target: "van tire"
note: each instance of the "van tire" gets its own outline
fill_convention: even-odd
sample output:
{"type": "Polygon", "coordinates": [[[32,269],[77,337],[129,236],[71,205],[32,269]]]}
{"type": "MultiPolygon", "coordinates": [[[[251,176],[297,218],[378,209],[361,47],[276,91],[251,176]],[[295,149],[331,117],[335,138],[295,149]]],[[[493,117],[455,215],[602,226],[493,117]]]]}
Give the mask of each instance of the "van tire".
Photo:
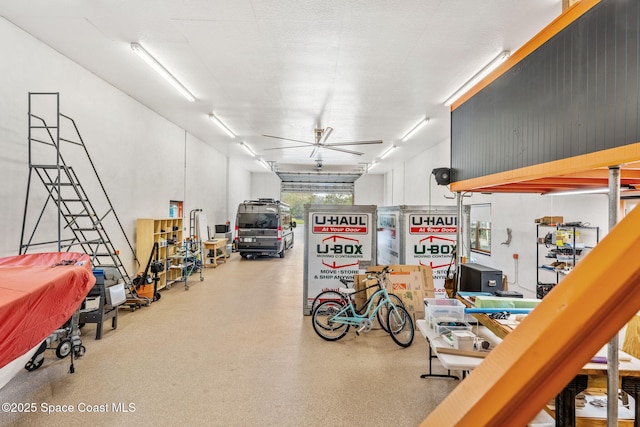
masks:
{"type": "Polygon", "coordinates": [[[284,246],[282,250],[279,254],[280,258],[285,258],[285,248],[284,246]]]}

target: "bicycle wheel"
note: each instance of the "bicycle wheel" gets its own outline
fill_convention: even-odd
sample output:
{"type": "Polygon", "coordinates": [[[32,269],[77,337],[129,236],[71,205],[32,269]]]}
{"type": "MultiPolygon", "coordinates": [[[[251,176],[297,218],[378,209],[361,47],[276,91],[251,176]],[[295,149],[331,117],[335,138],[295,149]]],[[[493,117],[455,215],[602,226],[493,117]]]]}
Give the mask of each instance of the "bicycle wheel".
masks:
{"type": "MultiPolygon", "coordinates": [[[[388,333],[389,331],[387,324],[387,321],[389,309],[389,304],[383,304],[379,309],[377,313],[377,318],[380,325],[384,331],[388,333]]],[[[393,303],[393,304],[397,306],[404,307],[402,300],[396,295],[392,293],[388,293],[389,298],[393,303]]],[[[382,296],[379,297],[382,298],[382,296]]]]}
{"type": "MultiPolygon", "coordinates": [[[[312,315],[312,321],[315,332],[322,338],[329,341],[335,341],[345,336],[351,326],[343,323],[333,322],[332,319],[337,313],[344,309],[344,306],[337,302],[333,301],[325,301],[319,305],[312,315]]],[[[349,309],[347,309],[344,315],[349,315],[349,309]]]]}
{"type": "Polygon", "coordinates": [[[411,345],[414,335],[414,326],[410,315],[404,307],[398,306],[388,311],[387,324],[389,328],[389,332],[393,340],[400,346],[405,348],[411,345]]]}
{"type": "Polygon", "coordinates": [[[345,304],[344,298],[342,294],[337,291],[330,290],[324,291],[317,295],[314,300],[312,304],[311,311],[311,315],[321,303],[329,300],[339,302],[343,305],[345,304]]]}

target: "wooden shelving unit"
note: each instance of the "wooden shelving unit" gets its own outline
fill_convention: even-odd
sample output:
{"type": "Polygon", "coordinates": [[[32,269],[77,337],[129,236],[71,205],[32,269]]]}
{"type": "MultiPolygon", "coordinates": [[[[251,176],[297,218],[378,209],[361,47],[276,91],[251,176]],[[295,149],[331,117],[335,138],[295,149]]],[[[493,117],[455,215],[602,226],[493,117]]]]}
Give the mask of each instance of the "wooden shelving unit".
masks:
{"type": "Polygon", "coordinates": [[[159,248],[159,253],[158,258],[165,263],[165,270],[159,274],[158,290],[171,286],[172,283],[182,278],[182,268],[171,268],[172,263],[176,262],[178,251],[183,245],[183,222],[182,218],[165,218],[161,219],[141,218],[136,221],[136,255],[141,264],[140,271],[144,271],[153,247],[154,243],[158,242],[159,248]]]}

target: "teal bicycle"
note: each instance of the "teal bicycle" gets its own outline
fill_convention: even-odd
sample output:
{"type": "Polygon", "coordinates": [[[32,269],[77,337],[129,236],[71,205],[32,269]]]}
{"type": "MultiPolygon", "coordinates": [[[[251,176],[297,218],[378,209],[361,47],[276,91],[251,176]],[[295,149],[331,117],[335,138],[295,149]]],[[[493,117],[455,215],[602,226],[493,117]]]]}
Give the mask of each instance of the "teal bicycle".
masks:
{"type": "Polygon", "coordinates": [[[404,307],[394,302],[385,288],[379,280],[378,285],[379,290],[370,298],[365,310],[360,311],[365,314],[359,314],[355,307],[350,295],[356,292],[353,288],[340,288],[339,292],[345,297],[341,301],[331,300],[324,301],[316,307],[312,314],[312,321],[315,332],[322,338],[329,341],[335,341],[344,337],[352,326],[357,327],[356,334],[371,331],[374,319],[380,310],[386,311],[386,321],[387,331],[395,343],[405,348],[411,345],[414,335],[414,326],[411,316],[404,307]]]}

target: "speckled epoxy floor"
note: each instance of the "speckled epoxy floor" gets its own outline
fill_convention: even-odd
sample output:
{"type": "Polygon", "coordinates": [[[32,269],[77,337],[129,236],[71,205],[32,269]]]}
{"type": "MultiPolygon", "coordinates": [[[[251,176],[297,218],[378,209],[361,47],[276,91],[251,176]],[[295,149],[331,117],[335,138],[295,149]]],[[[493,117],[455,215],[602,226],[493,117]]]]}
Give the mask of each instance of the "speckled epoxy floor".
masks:
{"type": "MultiPolygon", "coordinates": [[[[118,329],[105,328],[102,340],[95,341],[95,324],[83,327],[83,340],[88,353],[76,362],[76,374],[68,374],[69,361],[57,359],[52,351],[47,351],[44,366],[33,372],[22,371],[0,391],[0,403],[21,403],[34,412],[0,413],[0,426],[99,426],[128,425],[151,426],[415,426],[456,386],[457,381],[439,378],[421,379],[419,375],[427,371],[428,346],[418,331],[411,347],[402,350],[382,330],[375,330],[357,337],[353,331],[339,342],[327,342],[318,337],[313,330],[310,317],[302,315],[303,253],[303,227],[296,229],[296,246],[288,252],[285,259],[271,258],[245,260],[234,254],[216,269],[204,269],[205,280],[190,279],[190,290],[177,286],[162,292],[162,298],[148,307],[132,312],[120,310],[118,329]]],[[[444,372],[435,359],[433,369],[444,372]]]]}

